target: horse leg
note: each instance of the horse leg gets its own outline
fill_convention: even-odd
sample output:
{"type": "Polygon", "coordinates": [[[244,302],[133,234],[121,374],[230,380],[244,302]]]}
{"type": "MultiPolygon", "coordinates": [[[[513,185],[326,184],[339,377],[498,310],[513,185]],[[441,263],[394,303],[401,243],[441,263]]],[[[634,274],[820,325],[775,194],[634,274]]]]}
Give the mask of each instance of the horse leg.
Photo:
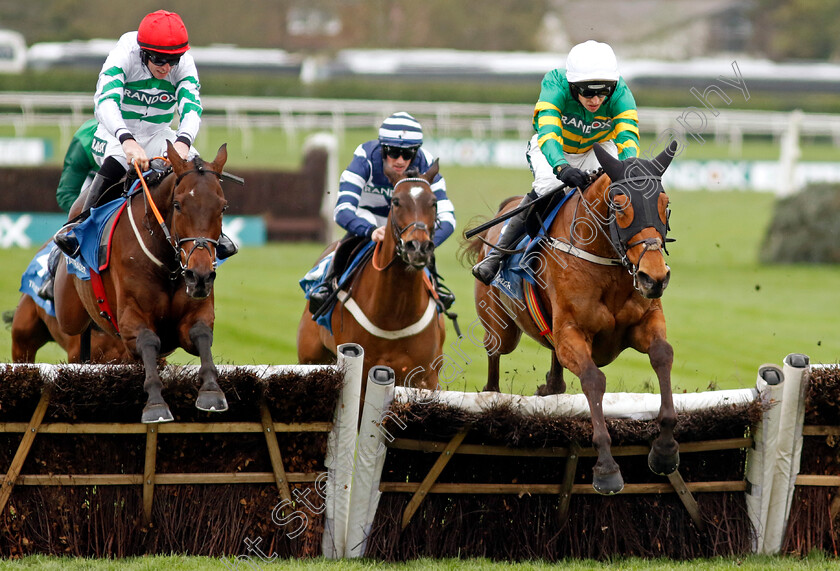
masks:
{"type": "Polygon", "coordinates": [[[488,361],[487,382],[482,391],[488,391],[499,392],[500,360],[500,354],[495,353],[493,354],[488,354],[488,361]]]}
{"type": "Polygon", "coordinates": [[[189,331],[189,336],[199,355],[201,364],[199,371],[199,375],[203,382],[199,390],[195,406],[201,410],[215,412],[223,412],[229,408],[224,394],[218,384],[218,372],[213,362],[211,349],[213,337],[212,329],[204,322],[198,320],[189,331]]]}
{"type": "Polygon", "coordinates": [[[335,356],[322,344],[320,336],[319,325],[311,319],[312,315],[308,310],[308,301],[305,309],[301,318],[297,334],[297,347],[298,363],[303,364],[327,364],[335,362],[335,356]]]}
{"type": "Polygon", "coordinates": [[[597,367],[592,359],[590,346],[584,334],[578,330],[568,328],[554,338],[561,340],[556,349],[558,361],[566,364],[567,368],[580,379],[582,389],[587,399],[590,411],[593,430],[592,442],[598,455],[593,471],[593,487],[599,494],[610,495],[619,493],[625,485],[618,465],[611,453],[611,438],[608,431],[603,411],[603,398],[606,388],[606,378],[603,372],[597,367]]]}
{"type": "Polygon", "coordinates": [[[38,314],[36,304],[29,296],[24,294],[21,298],[12,320],[11,334],[12,344],[12,360],[16,363],[34,363],[37,351],[52,339],[49,330],[38,314]]]}
{"type": "Polygon", "coordinates": [[[136,338],[136,349],[141,357],[146,375],[144,385],[144,389],[148,396],[147,401],[142,413],[141,423],[152,423],[169,422],[175,420],[162,396],[162,383],[157,368],[157,360],[160,351],[161,341],[157,334],[147,328],[142,328],[136,338]]]}
{"type": "Polygon", "coordinates": [[[550,370],[546,375],[546,384],[539,386],[535,394],[538,396],[545,396],[555,394],[564,394],[566,391],[566,385],[563,378],[563,368],[557,360],[556,352],[551,352],[552,358],[550,370]]]}
{"type": "Polygon", "coordinates": [[[674,409],[670,376],[673,362],[673,348],[664,338],[656,338],[649,347],[649,356],[650,362],[659,380],[661,403],[658,418],[660,433],[652,445],[648,460],[649,468],[658,475],[667,475],[673,473],[679,465],[679,447],[673,434],[676,423],[676,414],[674,409]]]}

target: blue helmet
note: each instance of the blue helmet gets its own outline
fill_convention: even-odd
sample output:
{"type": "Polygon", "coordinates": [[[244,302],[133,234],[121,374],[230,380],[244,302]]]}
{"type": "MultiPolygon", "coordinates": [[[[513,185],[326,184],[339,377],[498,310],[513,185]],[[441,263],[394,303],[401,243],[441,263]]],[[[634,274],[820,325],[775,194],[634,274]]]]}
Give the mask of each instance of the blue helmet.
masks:
{"type": "Polygon", "coordinates": [[[397,112],[388,117],[382,124],[379,130],[379,141],[384,146],[404,148],[411,147],[418,147],[422,145],[423,141],[422,126],[411,115],[405,112],[397,112]]]}

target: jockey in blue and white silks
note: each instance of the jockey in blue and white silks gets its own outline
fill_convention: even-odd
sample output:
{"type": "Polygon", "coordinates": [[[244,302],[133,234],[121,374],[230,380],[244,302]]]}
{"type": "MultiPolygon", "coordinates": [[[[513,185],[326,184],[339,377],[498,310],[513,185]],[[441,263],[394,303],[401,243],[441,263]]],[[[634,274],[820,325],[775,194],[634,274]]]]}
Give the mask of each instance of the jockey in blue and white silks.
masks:
{"type": "MultiPolygon", "coordinates": [[[[410,168],[416,168],[421,173],[426,172],[434,159],[430,152],[422,148],[423,134],[421,125],[407,112],[398,112],[387,118],[381,125],[378,138],[364,143],[357,147],[351,162],[341,175],[337,202],[334,212],[334,220],[348,232],[336,251],[356,237],[381,242],[385,235],[384,230],[390,209],[393,187],[384,172],[385,163],[400,175],[410,168]]],[[[431,188],[437,200],[437,220],[433,238],[435,247],[440,246],[454,231],[456,224],[453,203],[447,198],[445,179],[439,174],[434,178],[431,188]]],[[[310,310],[314,315],[335,292],[335,278],[339,276],[344,262],[343,257],[336,254],[321,285],[309,291],[310,310]]],[[[436,272],[432,271],[438,296],[447,310],[454,300],[454,296],[438,282],[436,272]]]]}
{"type": "MultiPolygon", "coordinates": [[[[402,156],[396,157],[394,168],[403,171],[409,168],[416,168],[422,173],[428,169],[434,158],[428,151],[422,148],[422,127],[409,113],[400,112],[389,117],[381,126],[378,139],[365,142],[356,148],[352,161],[341,175],[338,198],[334,213],[336,223],[353,235],[371,237],[376,227],[384,227],[389,212],[393,187],[383,171],[387,150],[396,155],[397,149],[413,158],[402,156]]],[[[436,247],[441,245],[454,231],[456,223],[452,202],[447,198],[445,180],[439,173],[435,178],[431,187],[437,200],[438,221],[433,240],[436,247]]]]}

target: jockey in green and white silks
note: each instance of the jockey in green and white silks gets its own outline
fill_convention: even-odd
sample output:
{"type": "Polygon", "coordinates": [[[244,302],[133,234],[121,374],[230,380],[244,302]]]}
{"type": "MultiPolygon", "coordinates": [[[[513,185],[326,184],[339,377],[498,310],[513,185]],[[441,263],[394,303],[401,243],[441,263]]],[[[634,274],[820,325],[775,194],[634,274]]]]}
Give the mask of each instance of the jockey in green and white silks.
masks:
{"type": "MultiPolygon", "coordinates": [[[[524,205],[565,184],[568,188],[583,187],[587,181],[586,170],[597,170],[599,164],[592,150],[596,143],[601,144],[614,156],[621,159],[637,156],[639,152],[638,116],[634,97],[619,73],[615,55],[609,45],[591,40],[573,47],[566,59],[566,68],[549,71],[542,80],[540,96],[535,106],[533,121],[535,133],[528,143],[527,157],[534,179],[531,192],[524,197],[519,205],[524,205]]],[[[487,285],[494,281],[505,255],[497,249],[490,249],[485,258],[473,267],[472,274],[487,285]]],[[[509,220],[503,230],[496,247],[509,251],[524,234],[527,208],[509,220]]]]}
{"type": "MultiPolygon", "coordinates": [[[[189,50],[188,32],[179,14],[159,10],[144,16],[137,31],[124,34],[109,54],[101,69],[94,98],[96,118],[99,122],[92,144],[92,154],[101,168],[86,191],[82,217],[93,206],[108,188],[119,182],[129,168],[137,164],[143,172],[149,169],[149,159],[166,154],[168,140],[182,159],[191,159],[198,153],[192,146],[200,127],[202,110],[197,69],[189,50]],[[179,123],[177,131],[170,128],[177,108],[179,123]]],[[[55,244],[68,256],[78,257],[79,243],[73,231],[76,222],[64,226],[54,237],[55,244]]],[[[222,259],[236,253],[236,245],[223,233],[216,248],[215,256],[222,259]]]]}

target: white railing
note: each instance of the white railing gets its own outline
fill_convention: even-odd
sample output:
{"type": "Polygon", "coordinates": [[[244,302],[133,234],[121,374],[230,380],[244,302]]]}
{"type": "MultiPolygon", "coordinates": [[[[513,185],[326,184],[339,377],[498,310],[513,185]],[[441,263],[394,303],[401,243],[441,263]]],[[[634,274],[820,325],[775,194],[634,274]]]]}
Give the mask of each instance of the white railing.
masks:
{"type": "MultiPolygon", "coordinates": [[[[515,136],[523,140],[530,136],[533,104],[490,104],[443,102],[411,102],[387,100],[366,100],[206,96],[202,97],[204,111],[203,120],[206,125],[225,126],[231,129],[278,128],[294,133],[299,130],[329,130],[342,139],[346,128],[377,128],[383,119],[395,111],[406,110],[416,116],[432,136],[444,137],[465,133],[474,138],[515,136]]],[[[792,114],[788,112],[730,110],[720,106],[716,117],[712,110],[704,108],[639,108],[640,128],[644,133],[655,134],[671,129],[694,143],[693,136],[702,137],[713,136],[716,142],[726,142],[739,147],[744,135],[770,136],[777,140],[789,130],[792,114]]],[[[38,125],[58,125],[63,135],[93,114],[93,95],[85,93],[42,93],[0,92],[0,125],[14,125],[16,136],[25,136],[28,128],[38,125]]],[[[803,113],[798,118],[798,132],[804,136],[830,136],[836,146],[840,146],[840,115],[803,113]]]]}

